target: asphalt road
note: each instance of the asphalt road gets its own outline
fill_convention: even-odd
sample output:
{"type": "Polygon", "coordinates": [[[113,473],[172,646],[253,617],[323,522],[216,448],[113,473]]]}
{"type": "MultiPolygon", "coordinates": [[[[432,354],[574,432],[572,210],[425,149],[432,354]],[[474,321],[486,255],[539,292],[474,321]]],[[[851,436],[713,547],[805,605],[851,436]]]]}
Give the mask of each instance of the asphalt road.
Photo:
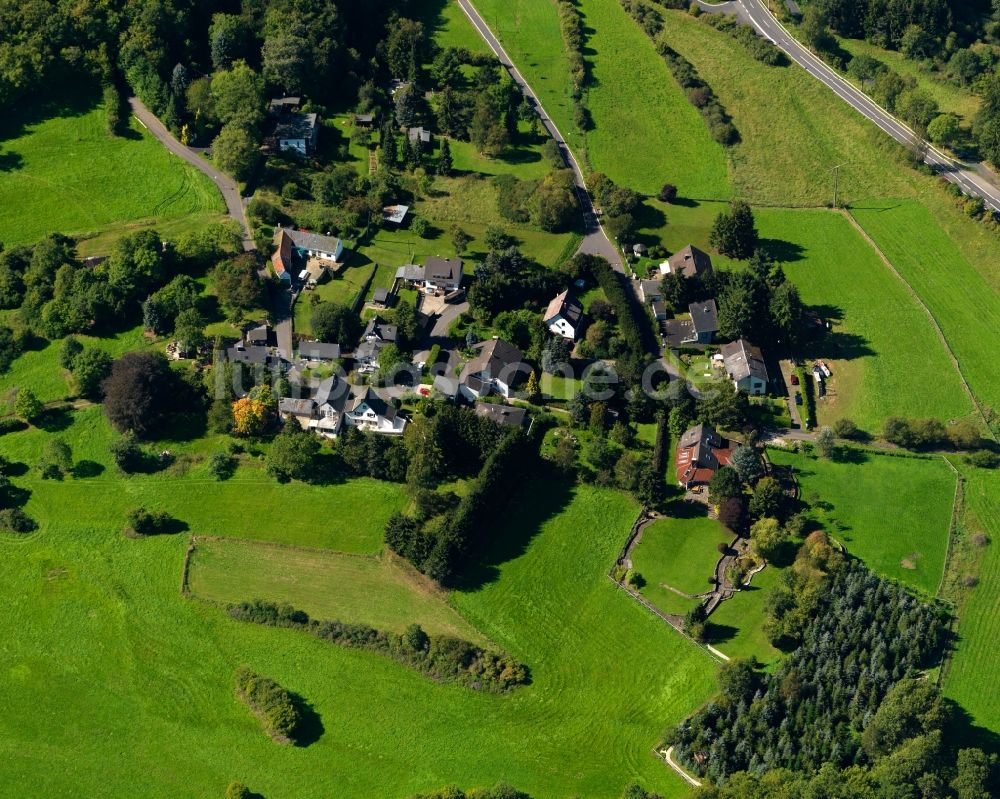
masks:
{"type": "MultiPolygon", "coordinates": [[[[919,139],[912,129],[891,114],[837,73],[809,50],[798,42],[768,10],[762,0],[734,0],[716,5],[700,2],[703,9],[735,14],[749,22],[759,33],[783,50],[789,58],[830,89],[839,97],[897,141],[909,146],[919,139]]],[[[989,208],[1000,212],[1000,187],[972,167],[968,167],[944,154],[927,142],[926,162],[949,181],[958,184],[967,195],[981,197],[989,208]]]]}
{"type": "MultiPolygon", "coordinates": [[[[243,232],[242,246],[245,252],[256,251],[256,246],[251,233],[242,198],[238,185],[231,177],[218,170],[197,152],[178,141],[155,115],[136,97],[129,97],[129,103],[133,113],[144,127],[171,152],[209,177],[218,188],[226,204],[228,215],[239,224],[243,232]]],[[[292,317],[290,293],[287,288],[280,286],[271,289],[272,309],[272,322],[275,326],[278,350],[289,360],[293,355],[292,317]]],[[[258,268],[258,273],[262,280],[266,280],[268,276],[266,260],[258,268]]]]}
{"type": "Polygon", "coordinates": [[[624,270],[621,252],[605,233],[594,210],[593,204],[585,183],[584,174],[573,153],[555,124],[551,119],[536,95],[492,32],[469,0],[458,0],[459,5],[525,96],[529,98],[544,127],[559,147],[565,161],[574,172],[576,188],[584,220],[584,239],[577,251],[604,256],[618,272],[624,274],[624,270]]]}

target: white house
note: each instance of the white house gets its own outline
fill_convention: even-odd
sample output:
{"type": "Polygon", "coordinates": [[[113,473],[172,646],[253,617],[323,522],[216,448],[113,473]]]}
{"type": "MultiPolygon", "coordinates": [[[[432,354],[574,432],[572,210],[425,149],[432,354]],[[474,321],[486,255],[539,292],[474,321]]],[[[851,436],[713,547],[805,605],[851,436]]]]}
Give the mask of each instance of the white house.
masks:
{"type": "Polygon", "coordinates": [[[301,256],[320,259],[336,263],[342,262],[344,251],[343,243],[339,238],[291,228],[278,228],[285,233],[301,256]]]}
{"type": "Polygon", "coordinates": [[[398,414],[395,408],[381,398],[369,387],[353,397],[344,414],[344,424],[371,432],[394,435],[398,435],[404,432],[407,420],[398,414]]]}
{"type": "Polygon", "coordinates": [[[289,152],[304,156],[312,154],[317,146],[319,126],[317,113],[295,113],[287,112],[282,114],[275,128],[274,135],[280,151],[289,152]]]}
{"type": "Polygon", "coordinates": [[[737,342],[722,345],[720,349],[727,374],[737,389],[754,396],[762,396],[767,392],[768,377],[761,350],[741,337],[737,342]]]}
{"type": "Polygon", "coordinates": [[[579,301],[571,295],[567,289],[550,301],[543,318],[543,322],[551,333],[573,341],[577,338],[582,327],[583,308],[579,301]]]}
{"type": "Polygon", "coordinates": [[[459,380],[459,390],[466,399],[472,401],[495,392],[506,398],[510,396],[517,383],[526,378],[531,369],[524,363],[524,356],[518,349],[509,343],[500,339],[494,339],[475,345],[476,356],[463,367],[459,380]]]}

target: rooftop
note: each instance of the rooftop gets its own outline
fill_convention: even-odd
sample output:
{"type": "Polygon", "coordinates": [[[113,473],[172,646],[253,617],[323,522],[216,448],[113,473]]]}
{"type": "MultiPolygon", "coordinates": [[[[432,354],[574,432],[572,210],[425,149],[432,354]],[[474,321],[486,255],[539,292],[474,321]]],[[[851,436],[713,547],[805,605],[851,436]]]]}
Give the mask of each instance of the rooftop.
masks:
{"type": "Polygon", "coordinates": [[[718,332],[718,311],[716,303],[714,299],[710,299],[702,302],[689,304],[689,309],[695,332],[701,333],[718,332]]]}
{"type": "Polygon", "coordinates": [[[341,245],[340,238],[318,234],[310,231],[279,227],[275,234],[279,239],[283,237],[289,239],[294,246],[300,249],[335,254],[341,245]]]}
{"type": "Polygon", "coordinates": [[[311,138],[316,127],[318,119],[317,114],[313,113],[306,114],[298,113],[286,113],[281,119],[275,128],[275,137],[279,139],[291,140],[311,138]]]}
{"type": "Polygon", "coordinates": [[[561,316],[571,324],[576,325],[580,320],[583,314],[583,309],[581,304],[575,297],[571,295],[568,289],[558,295],[549,303],[543,318],[543,322],[548,322],[557,316],[561,316]]]}
{"type": "Polygon", "coordinates": [[[720,351],[723,357],[726,370],[732,380],[739,381],[753,377],[767,382],[768,377],[761,350],[744,339],[741,338],[734,342],[722,345],[720,351]]]}
{"type": "Polygon", "coordinates": [[[478,416],[490,419],[496,423],[514,427],[523,427],[527,416],[526,410],[522,408],[485,402],[477,402],[475,406],[475,412],[478,416]]]}
{"type": "Polygon", "coordinates": [[[400,224],[404,221],[405,217],[409,210],[409,205],[391,205],[383,207],[383,221],[394,224],[400,224]]]}
{"type": "Polygon", "coordinates": [[[661,271],[678,274],[687,277],[694,277],[701,274],[709,273],[713,270],[710,256],[692,245],[688,245],[672,255],[665,263],[668,269],[664,270],[661,263],[661,271]]]}

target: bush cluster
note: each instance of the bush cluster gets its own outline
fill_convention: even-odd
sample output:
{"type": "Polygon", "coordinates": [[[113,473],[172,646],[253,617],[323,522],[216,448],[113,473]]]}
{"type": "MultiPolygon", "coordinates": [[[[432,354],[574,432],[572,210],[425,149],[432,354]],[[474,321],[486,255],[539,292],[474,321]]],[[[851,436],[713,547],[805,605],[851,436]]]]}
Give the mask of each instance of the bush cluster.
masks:
{"type": "Polygon", "coordinates": [[[245,667],[241,667],[236,673],[235,679],[237,693],[259,719],[269,735],[276,740],[283,743],[290,743],[295,741],[302,723],[302,715],[291,693],[273,680],[258,674],[245,667]]]}
{"type": "Polygon", "coordinates": [[[151,511],[141,507],[128,510],[126,514],[127,529],[137,535],[144,536],[149,536],[163,534],[169,532],[174,522],[170,514],[164,511],[151,511]]]}
{"type": "Polygon", "coordinates": [[[752,57],[768,66],[784,66],[788,64],[788,59],[780,49],[769,40],[759,36],[751,25],[739,22],[737,18],[724,14],[709,14],[701,16],[707,23],[720,30],[727,33],[737,40],[749,53],[752,57]]]}
{"type": "Polygon", "coordinates": [[[313,620],[305,612],[288,606],[257,600],[230,606],[229,614],[238,620],[271,626],[296,628],[343,647],[373,651],[393,659],[431,678],[444,682],[455,682],[476,690],[501,692],[530,681],[527,668],[506,654],[484,649],[467,641],[448,636],[430,636],[417,624],[410,625],[402,635],[379,630],[364,624],[313,620]]]}
{"type": "Polygon", "coordinates": [[[976,450],[983,444],[978,428],[968,422],[958,422],[947,426],[940,421],[932,418],[922,419],[908,419],[897,417],[890,417],[884,422],[883,437],[889,442],[909,450],[920,450],[950,447],[961,450],[976,450]]]}
{"type": "Polygon", "coordinates": [[[561,32],[570,66],[570,70],[573,81],[572,101],[574,114],[574,122],[581,131],[590,129],[590,117],[582,99],[583,90],[588,81],[588,69],[583,55],[584,39],[584,28],[582,16],[573,0],[557,0],[561,32]]]}

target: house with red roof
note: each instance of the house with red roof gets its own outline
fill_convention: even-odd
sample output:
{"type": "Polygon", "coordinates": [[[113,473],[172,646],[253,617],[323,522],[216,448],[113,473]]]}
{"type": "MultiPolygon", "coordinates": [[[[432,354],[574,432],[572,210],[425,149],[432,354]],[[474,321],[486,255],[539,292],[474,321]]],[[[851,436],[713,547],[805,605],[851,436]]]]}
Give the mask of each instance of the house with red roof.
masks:
{"type": "Polygon", "coordinates": [[[710,426],[701,424],[687,430],[680,439],[675,458],[675,464],[677,479],[680,485],[685,488],[708,483],[718,469],[729,464],[733,453],[738,445],[722,437],[710,426]]]}

